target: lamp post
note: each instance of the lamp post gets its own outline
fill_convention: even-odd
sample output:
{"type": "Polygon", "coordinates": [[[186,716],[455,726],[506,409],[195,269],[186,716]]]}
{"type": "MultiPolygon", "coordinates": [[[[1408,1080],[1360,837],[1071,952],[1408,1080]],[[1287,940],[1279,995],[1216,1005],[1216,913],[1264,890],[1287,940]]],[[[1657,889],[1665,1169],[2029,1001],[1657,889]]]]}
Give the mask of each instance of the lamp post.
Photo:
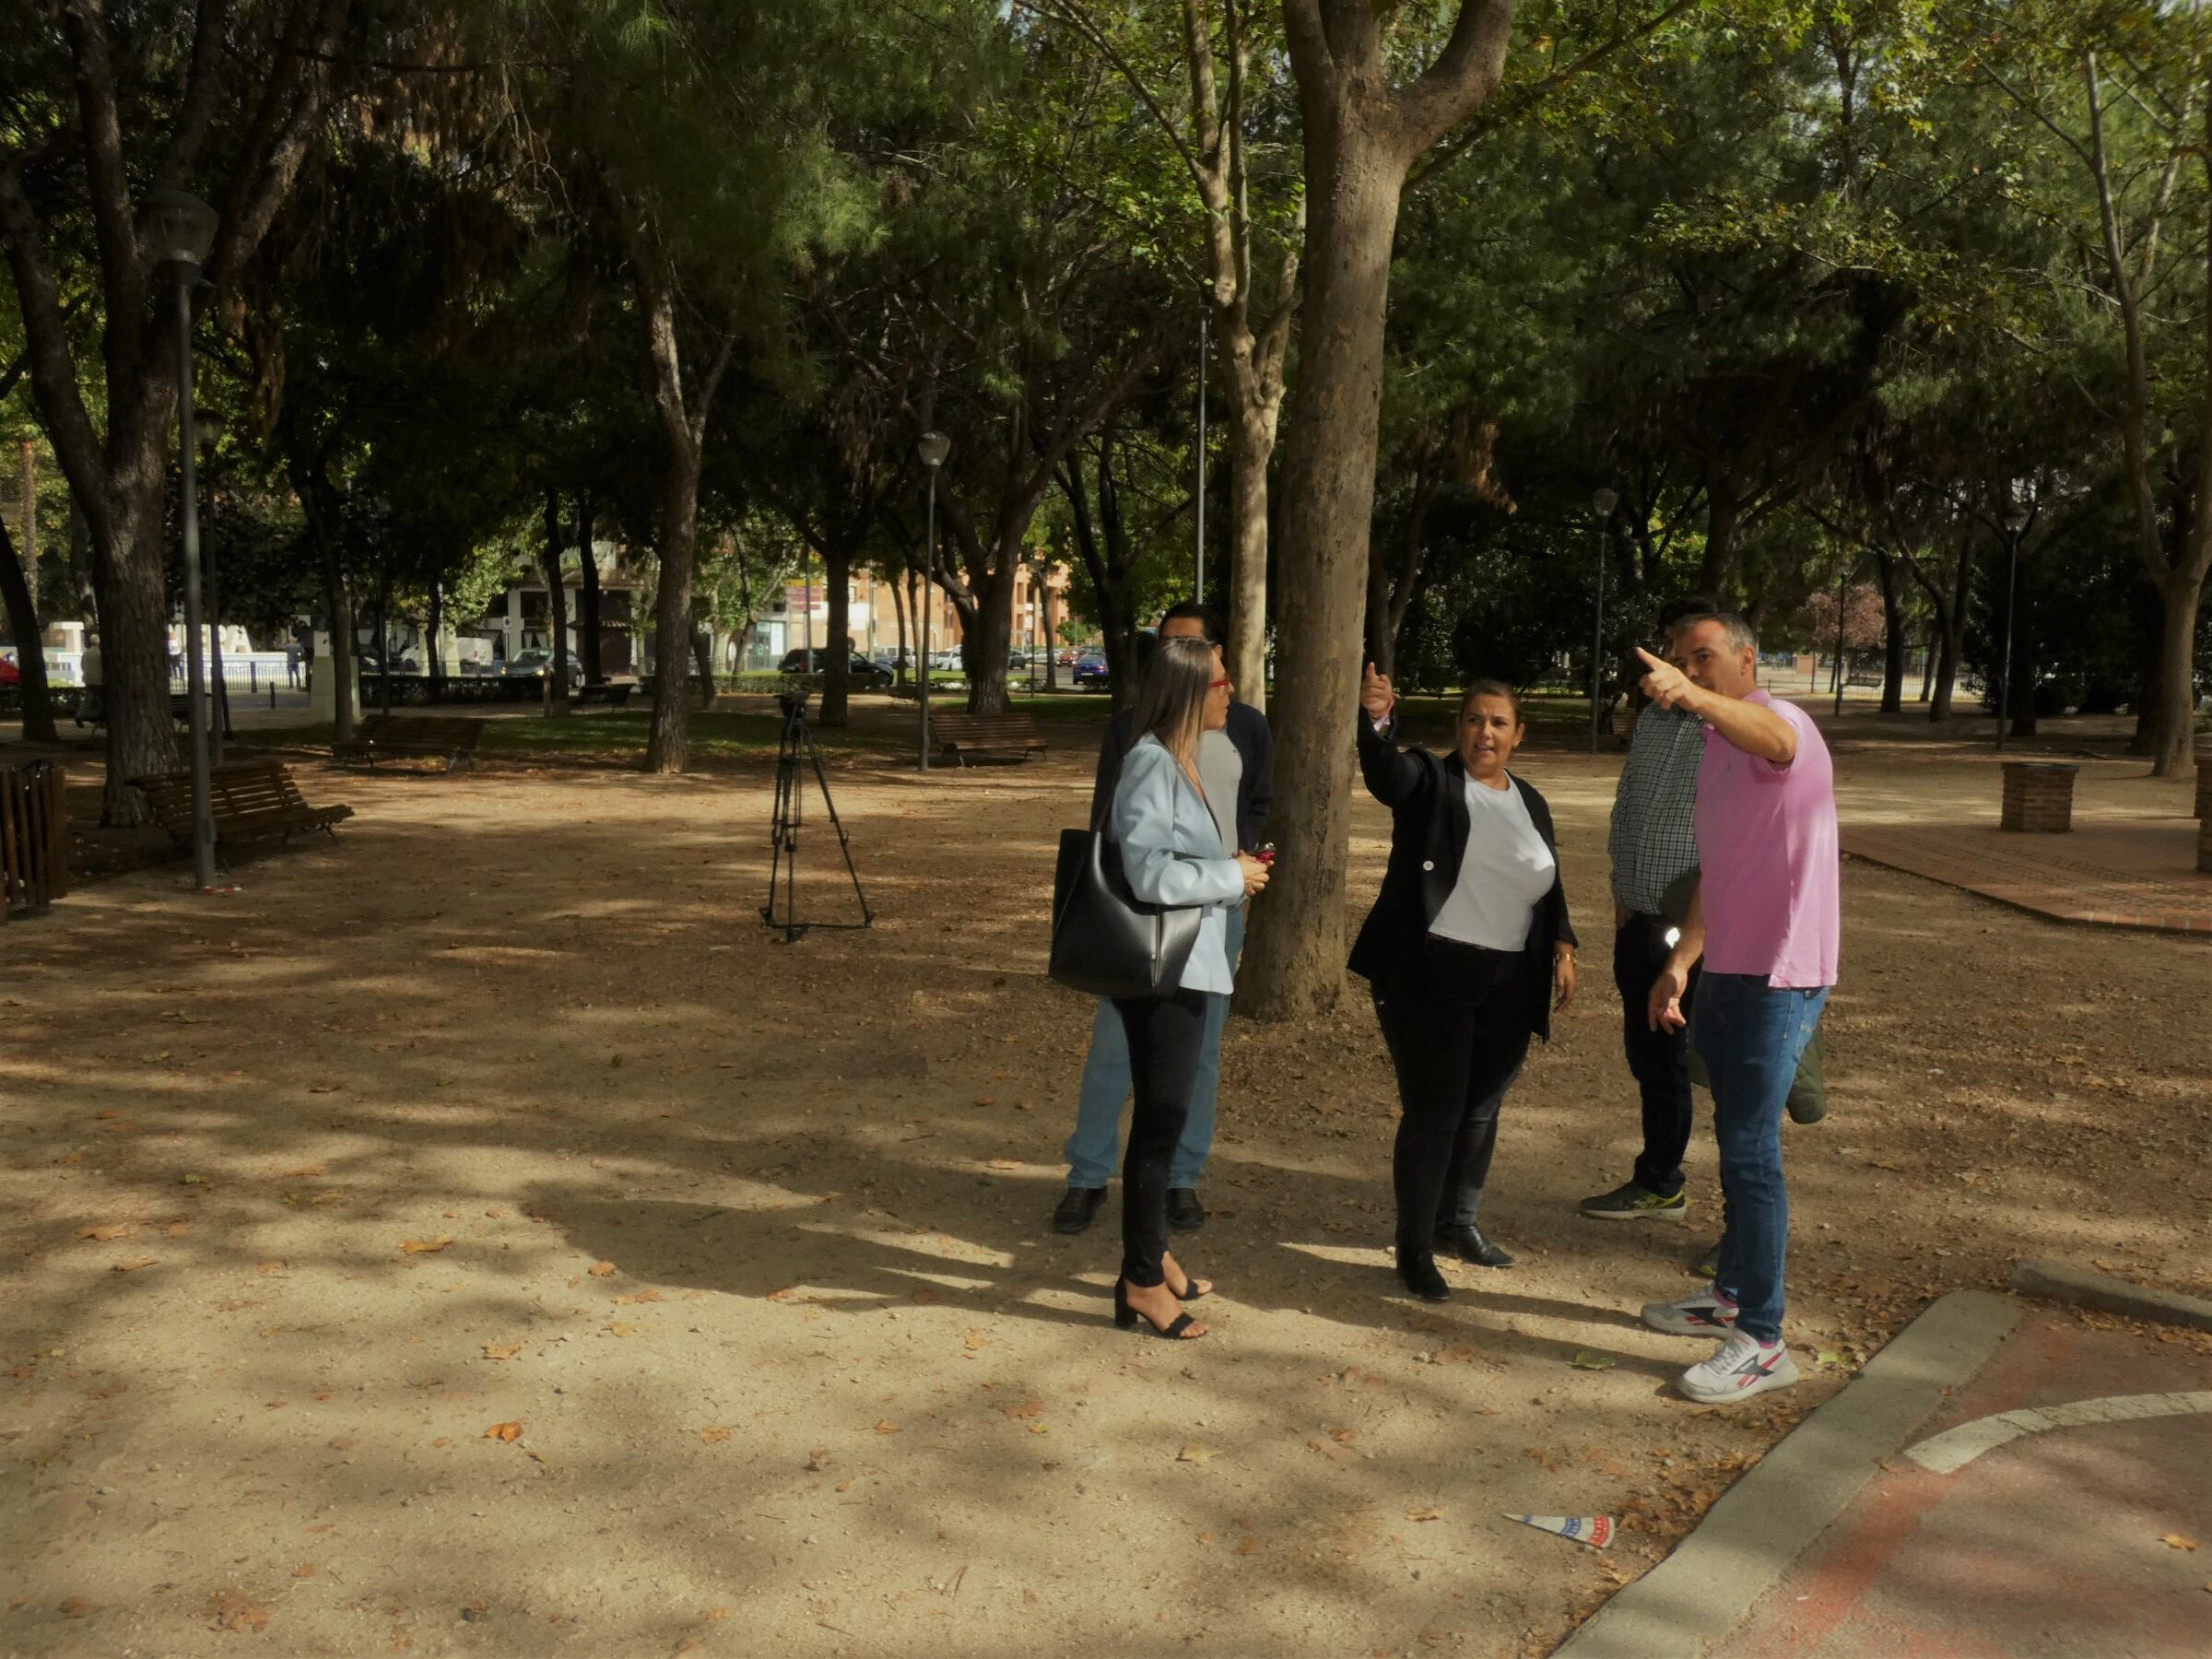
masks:
{"type": "Polygon", "coordinates": [[[1604,710],[1601,700],[1606,568],[1606,538],[1607,524],[1619,500],[1616,491],[1606,487],[1594,490],[1591,500],[1594,515],[1596,597],[1593,658],[1591,669],[1591,747],[1594,754],[1599,750],[1604,710]]]}
{"type": "Polygon", "coordinates": [[[1853,561],[1847,557],[1839,573],[1838,593],[1838,626],[1833,680],[1834,700],[1833,717],[1841,718],[1848,676],[1848,665],[1846,660],[1848,585],[1853,561]]]}
{"type": "Polygon", "coordinates": [[[1030,655],[1029,675],[1032,698],[1037,693],[1039,660],[1044,646],[1043,614],[1043,595],[1049,577],[1049,566],[1045,557],[1041,551],[1030,562],[1030,604],[1032,621],[1032,635],[1036,644],[1030,655]]]}
{"type": "Polygon", "coordinates": [[[183,571],[194,883],[203,891],[216,885],[206,674],[203,662],[201,570],[197,517],[192,325],[192,288],[213,244],[218,216],[206,204],[180,192],[156,189],[146,195],[140,224],[141,254],[151,264],[173,266],[178,322],[181,519],[183,571]]]}
{"type": "Polygon", "coordinates": [[[2002,654],[1999,665],[2000,684],[1996,712],[1995,752],[2003,753],[2010,711],[2010,699],[2017,594],[2017,573],[2020,544],[2028,516],[2007,488],[2008,500],[2001,521],[2008,549],[2008,576],[2002,654]]]}
{"type": "Polygon", "coordinates": [[[929,771],[930,740],[929,726],[930,688],[929,673],[930,629],[928,620],[930,573],[935,556],[935,499],[939,471],[949,452],[950,441],[944,433],[930,429],[923,434],[917,442],[917,453],[928,475],[927,535],[924,547],[921,598],[924,607],[917,628],[919,639],[918,707],[919,711],[918,771],[929,771]]]}
{"type": "MultiPolygon", "coordinates": [[[[222,607],[216,537],[210,536],[203,553],[209,638],[209,658],[213,707],[211,713],[210,744],[212,765],[221,765],[224,759],[224,746],[231,726],[220,636],[222,607]]],[[[202,458],[211,464],[228,422],[219,411],[212,411],[197,419],[197,443],[202,458]]],[[[214,501],[210,484],[209,514],[212,523],[214,501]]]]}

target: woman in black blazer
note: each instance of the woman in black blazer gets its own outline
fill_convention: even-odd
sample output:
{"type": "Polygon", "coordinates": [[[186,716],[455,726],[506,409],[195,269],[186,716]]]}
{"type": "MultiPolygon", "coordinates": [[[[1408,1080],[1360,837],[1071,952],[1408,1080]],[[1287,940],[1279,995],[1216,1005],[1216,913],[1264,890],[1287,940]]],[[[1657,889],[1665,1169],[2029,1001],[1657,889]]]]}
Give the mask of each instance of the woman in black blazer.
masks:
{"type": "Polygon", "coordinates": [[[1525,1059],[1531,1036],[1549,1037],[1550,1015],[1574,997],[1576,938],[1568,915],[1551,817],[1542,795],[1505,768],[1525,732],[1517,697],[1499,681],[1477,682],[1463,697],[1452,756],[1396,747],[1395,696],[1389,681],[1370,665],[1363,678],[1358,739],[1361,771],[1371,794],[1394,812],[1393,843],[1382,890],[1357,939],[1347,966],[1369,982],[1397,1077],[1403,1112],[1394,1151],[1397,1271],[1409,1290],[1428,1300],[1447,1300],[1450,1289],[1434,1259],[1439,1242],[1477,1265],[1506,1268],[1514,1260],[1481,1232],[1477,1216],[1495,1147],[1499,1108],[1525,1059]]]}

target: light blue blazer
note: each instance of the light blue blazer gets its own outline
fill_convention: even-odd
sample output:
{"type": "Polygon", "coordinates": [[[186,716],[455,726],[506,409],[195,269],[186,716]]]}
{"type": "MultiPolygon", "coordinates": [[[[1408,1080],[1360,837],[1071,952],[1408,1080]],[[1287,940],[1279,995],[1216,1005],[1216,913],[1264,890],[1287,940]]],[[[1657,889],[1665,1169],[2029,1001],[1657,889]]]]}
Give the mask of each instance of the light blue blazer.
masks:
{"type": "Polygon", "coordinates": [[[1198,938],[1180,980],[1180,988],[1225,994],[1234,988],[1226,949],[1225,905],[1242,901],[1244,891],[1241,865],[1225,851],[1214,816],[1200,792],[1160,741],[1148,734],[1130,748],[1122,765],[1109,818],[1110,835],[1119,846],[1130,888],[1140,900],[1170,906],[1204,905],[1198,938]]]}

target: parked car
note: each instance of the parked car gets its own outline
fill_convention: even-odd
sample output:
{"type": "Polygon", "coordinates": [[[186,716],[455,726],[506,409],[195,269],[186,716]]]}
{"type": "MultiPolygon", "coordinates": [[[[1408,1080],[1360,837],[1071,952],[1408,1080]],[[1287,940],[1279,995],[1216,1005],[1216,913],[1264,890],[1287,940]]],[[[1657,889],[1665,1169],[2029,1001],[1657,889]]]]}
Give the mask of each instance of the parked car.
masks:
{"type": "MultiPolygon", "coordinates": [[[[891,669],[855,652],[848,659],[849,684],[856,687],[873,688],[889,684],[895,677],[891,669]]],[[[779,665],[778,672],[786,676],[827,672],[830,653],[822,647],[809,653],[805,647],[789,651],[779,665]]]]}
{"type": "Polygon", "coordinates": [[[21,672],[18,664],[13,658],[0,657],[0,687],[11,687],[19,685],[21,680],[21,672]]]}
{"type": "Polygon", "coordinates": [[[1030,659],[1028,653],[1022,651],[1016,650],[1009,653],[1008,666],[1010,670],[1023,670],[1029,667],[1030,659]]]}
{"type": "Polygon", "coordinates": [[[554,653],[548,648],[532,648],[519,653],[507,662],[504,671],[505,677],[544,678],[553,672],[554,653]]]}
{"type": "Polygon", "coordinates": [[[1110,676],[1107,664],[1102,655],[1090,654],[1080,657],[1074,665],[1073,678],[1076,688],[1105,690],[1110,689],[1110,676]]]}

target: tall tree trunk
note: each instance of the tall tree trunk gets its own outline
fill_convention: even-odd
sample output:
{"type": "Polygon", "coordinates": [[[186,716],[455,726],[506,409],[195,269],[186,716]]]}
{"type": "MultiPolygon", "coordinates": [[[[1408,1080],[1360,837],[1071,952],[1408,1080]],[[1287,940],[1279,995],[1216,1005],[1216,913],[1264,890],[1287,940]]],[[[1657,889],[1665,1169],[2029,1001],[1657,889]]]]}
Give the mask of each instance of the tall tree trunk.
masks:
{"type": "Polygon", "coordinates": [[[1884,673],[1879,712],[1888,714],[1901,714],[1906,665],[1906,631],[1898,558],[1893,553],[1877,550],[1877,577],[1885,617],[1884,673]]]}
{"type": "MultiPolygon", "coordinates": [[[[2157,683],[2160,712],[2160,747],[2154,759],[2154,774],[2173,777],[2190,777],[2194,771],[2194,742],[2196,727],[2196,694],[2194,681],[2194,646],[2206,572],[2179,559],[2160,583],[2159,673],[2157,683]]],[[[2212,435],[2205,441],[2212,447],[2212,435]]]]}
{"type": "Polygon", "coordinates": [[[691,588],[700,458],[698,449],[671,442],[664,458],[659,524],[660,558],[654,615],[656,640],[653,708],[644,770],[659,773],[682,772],[688,760],[689,700],[686,696],[691,626],[691,588]]]}
{"type": "Polygon", "coordinates": [[[849,700],[851,681],[850,599],[852,549],[832,540],[824,549],[824,580],[827,590],[827,633],[822,700],[819,713],[819,724],[842,728],[850,724],[849,700]]]}
{"type": "Polygon", "coordinates": [[[1273,397],[1248,402],[1232,397],[1229,413],[1229,638],[1225,663],[1240,700],[1265,711],[1268,693],[1266,680],[1269,494],[1269,463],[1275,445],[1282,396],[1278,372],[1273,397]]]}
{"type": "Polygon", "coordinates": [[[569,622],[562,565],[563,545],[559,492],[548,487],[543,500],[543,540],[541,546],[541,567],[547,585],[547,624],[552,658],[550,695],[545,712],[550,715],[569,712],[570,685],[569,622]]]}
{"type": "Polygon", "coordinates": [[[977,714],[1002,714],[1009,712],[1008,661],[1012,644],[1013,600],[1022,546],[1019,535],[1027,530],[1026,519],[1012,540],[1001,542],[992,569],[970,583],[977,602],[963,640],[963,656],[969,677],[968,712],[977,714]]]}
{"type": "Polygon", "coordinates": [[[38,618],[35,595],[4,520],[0,522],[0,602],[4,602],[10,632],[16,642],[24,742],[53,745],[58,740],[43,653],[42,631],[38,618]]]}
{"type": "Polygon", "coordinates": [[[1345,897],[1351,821],[1351,775],[1347,738],[1356,712],[1378,437],[1389,263],[1406,160],[1345,111],[1308,109],[1305,136],[1310,209],[1300,394],[1286,446],[1287,495],[1277,618],[1281,677],[1275,692],[1279,798],[1300,804],[1282,824],[1285,855],[1254,918],[1239,1001],[1263,1018],[1289,1019],[1333,1006],[1342,992],[1345,954],[1345,897]]]}
{"type": "Polygon", "coordinates": [[[700,688],[700,712],[711,712],[716,707],[718,697],[718,682],[713,656],[712,630],[711,624],[702,624],[695,618],[688,630],[692,662],[700,688]]]}
{"type": "Polygon", "coordinates": [[[393,706],[393,693],[396,669],[392,643],[390,620],[393,582],[390,549],[386,548],[383,554],[377,595],[376,614],[377,625],[377,652],[381,668],[379,676],[379,707],[382,713],[389,715],[393,706]]]}
{"type": "Polygon", "coordinates": [[[328,660],[322,669],[334,677],[334,741],[350,741],[356,729],[359,678],[357,661],[357,629],[352,598],[341,567],[335,528],[318,529],[312,508],[308,509],[311,536],[316,541],[324,586],[331,647],[328,660]]]}
{"type": "Polygon", "coordinates": [[[429,601],[429,635],[426,666],[429,677],[429,697],[433,703],[443,701],[446,681],[442,646],[445,605],[442,582],[435,578],[431,582],[429,601]]]}
{"type": "Polygon", "coordinates": [[[595,531],[595,501],[591,491],[579,491],[575,499],[576,530],[580,557],[579,637],[583,679],[586,685],[598,686],[605,682],[602,628],[603,606],[601,580],[594,551],[595,531]]]}
{"type": "Polygon", "coordinates": [[[892,580],[888,583],[892,593],[897,628],[898,653],[896,678],[898,684],[906,684],[912,670],[913,661],[910,648],[910,631],[904,583],[892,580]]]}
{"type": "Polygon", "coordinates": [[[2010,655],[2004,667],[2004,707],[1999,717],[2007,721],[2011,736],[2031,737],[2037,735],[2036,677],[2041,657],[2030,630],[2020,618],[2033,615],[2031,565],[2023,561],[2013,594],[2013,618],[2010,655]]]}
{"type": "Polygon", "coordinates": [[[1707,479],[1708,514],[1706,539],[1700,573],[1700,591],[1725,607],[1729,603],[1729,591],[1734,573],[1741,511],[1734,479],[1721,473],[1707,479]]]}

